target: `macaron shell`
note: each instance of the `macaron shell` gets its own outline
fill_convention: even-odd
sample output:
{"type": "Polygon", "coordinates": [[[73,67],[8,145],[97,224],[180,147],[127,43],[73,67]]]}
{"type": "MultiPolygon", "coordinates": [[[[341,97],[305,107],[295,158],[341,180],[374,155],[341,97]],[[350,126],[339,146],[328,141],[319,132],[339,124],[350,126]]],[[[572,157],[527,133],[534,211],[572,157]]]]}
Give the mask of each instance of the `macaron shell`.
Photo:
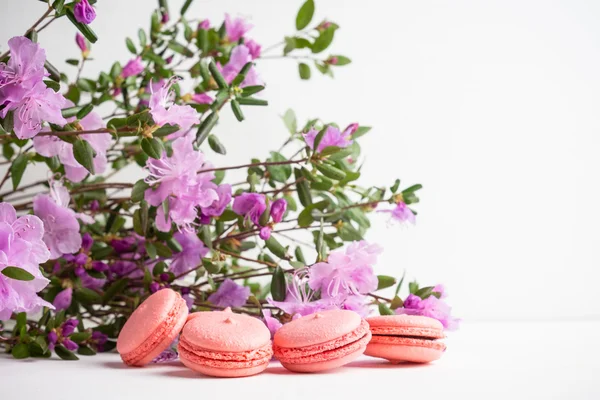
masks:
{"type": "MultiPolygon", "coordinates": [[[[150,351],[148,354],[135,364],[131,365],[138,366],[142,366],[146,365],[159,355],[170,346],[177,337],[183,328],[186,321],[185,314],[181,313],[174,327],[170,331],[159,344],[155,346],[154,350],[150,351]]],[[[187,305],[185,305],[185,306],[187,310],[187,305]]]]}
{"type": "Polygon", "coordinates": [[[361,325],[361,318],[357,313],[347,310],[329,310],[305,316],[290,322],[282,326],[276,333],[274,337],[274,345],[283,348],[295,348],[313,346],[328,342],[337,339],[354,331],[361,325]]]}
{"type": "Polygon", "coordinates": [[[397,363],[404,361],[418,363],[428,363],[439,359],[443,355],[443,350],[426,347],[394,344],[378,343],[371,343],[367,347],[364,354],[369,356],[387,359],[392,362],[397,363]]]}
{"type": "Polygon", "coordinates": [[[375,316],[366,319],[372,329],[378,327],[388,327],[386,328],[394,327],[419,328],[443,331],[443,326],[440,321],[429,317],[412,315],[384,315],[380,316],[375,316]]]}
{"type": "Polygon", "coordinates": [[[293,372],[313,373],[318,372],[322,372],[328,370],[334,369],[348,364],[358,358],[365,350],[364,346],[355,351],[348,354],[342,357],[334,359],[323,361],[312,362],[303,364],[299,364],[281,363],[285,368],[293,372]]]}
{"type": "Polygon", "coordinates": [[[369,328],[374,336],[378,335],[387,336],[410,336],[440,339],[445,337],[442,329],[423,327],[415,327],[393,326],[377,326],[369,328]]]}
{"type": "Polygon", "coordinates": [[[208,376],[219,377],[227,377],[231,378],[252,376],[262,372],[269,366],[269,360],[263,364],[251,367],[243,368],[220,368],[212,366],[199,364],[180,356],[180,359],[185,366],[195,371],[208,376]]]}

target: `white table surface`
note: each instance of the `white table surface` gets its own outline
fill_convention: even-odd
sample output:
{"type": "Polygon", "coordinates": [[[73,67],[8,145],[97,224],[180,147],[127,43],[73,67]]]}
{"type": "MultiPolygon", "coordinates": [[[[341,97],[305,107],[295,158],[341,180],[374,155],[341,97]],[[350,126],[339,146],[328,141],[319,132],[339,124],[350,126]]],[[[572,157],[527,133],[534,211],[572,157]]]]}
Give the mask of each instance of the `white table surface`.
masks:
{"type": "Polygon", "coordinates": [[[22,399],[55,400],[74,399],[98,400],[137,399],[164,399],[175,398],[201,400],[208,399],[376,399],[388,400],[460,399],[600,399],[600,321],[582,322],[544,322],[464,323],[461,329],[447,337],[448,349],[442,359],[431,365],[393,365],[381,360],[364,356],[348,366],[327,373],[315,374],[292,374],[274,361],[263,374],[247,378],[223,379],[204,377],[193,372],[177,362],[141,368],[129,368],[122,364],[118,354],[112,353],[83,358],[79,361],[45,360],[14,360],[5,355],[0,355],[0,399],[22,399]]]}

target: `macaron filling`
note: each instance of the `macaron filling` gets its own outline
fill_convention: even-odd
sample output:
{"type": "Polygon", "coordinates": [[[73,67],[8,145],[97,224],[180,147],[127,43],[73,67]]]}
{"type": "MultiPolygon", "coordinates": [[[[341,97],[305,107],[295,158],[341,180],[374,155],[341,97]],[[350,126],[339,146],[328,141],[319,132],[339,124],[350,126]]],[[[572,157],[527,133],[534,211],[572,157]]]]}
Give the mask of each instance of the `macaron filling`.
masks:
{"type": "Polygon", "coordinates": [[[274,345],[274,351],[275,355],[282,363],[293,364],[302,364],[314,362],[314,359],[317,354],[320,361],[325,361],[339,358],[355,352],[364,347],[368,344],[371,338],[371,334],[368,323],[363,320],[357,329],[334,340],[316,345],[294,348],[286,348],[274,345]]]}
{"type": "Polygon", "coordinates": [[[122,360],[127,364],[134,365],[159,346],[168,335],[176,326],[183,311],[183,308],[187,306],[184,300],[179,297],[178,298],[173,308],[168,314],[163,324],[162,324],[139,346],[132,351],[121,355],[122,360]]]}
{"type": "Polygon", "coordinates": [[[404,345],[405,346],[415,346],[431,348],[442,350],[446,348],[445,344],[437,340],[444,337],[443,332],[438,329],[419,327],[377,326],[379,327],[371,327],[372,336],[371,343],[404,345]]]}
{"type": "Polygon", "coordinates": [[[198,365],[204,365],[217,368],[250,368],[265,364],[269,362],[273,354],[270,343],[268,343],[258,349],[242,352],[225,352],[208,350],[191,343],[182,337],[179,343],[179,349],[180,357],[198,365]]]}

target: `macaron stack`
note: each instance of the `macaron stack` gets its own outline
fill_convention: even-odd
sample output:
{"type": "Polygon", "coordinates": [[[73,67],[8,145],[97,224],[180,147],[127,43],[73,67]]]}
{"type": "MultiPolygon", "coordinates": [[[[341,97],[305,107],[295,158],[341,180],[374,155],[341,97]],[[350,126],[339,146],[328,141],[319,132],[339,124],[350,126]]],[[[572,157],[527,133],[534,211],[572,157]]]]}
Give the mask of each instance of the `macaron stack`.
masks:
{"type": "Polygon", "coordinates": [[[247,315],[233,313],[229,310],[188,314],[186,303],[178,293],[170,289],[163,289],[150,296],[137,308],[123,327],[117,341],[117,349],[125,363],[132,366],[142,366],[149,363],[170,345],[180,335],[178,350],[182,363],[193,370],[206,375],[218,377],[241,377],[255,375],[265,370],[274,354],[286,369],[295,372],[319,372],[343,366],[353,361],[362,354],[387,359],[395,363],[406,361],[410,362],[425,363],[437,360],[445,350],[445,345],[437,339],[444,338],[443,327],[439,321],[427,317],[403,315],[381,316],[364,319],[351,310],[332,310],[320,312],[296,319],[282,326],[276,333],[272,345],[269,330],[261,320],[247,315]]]}

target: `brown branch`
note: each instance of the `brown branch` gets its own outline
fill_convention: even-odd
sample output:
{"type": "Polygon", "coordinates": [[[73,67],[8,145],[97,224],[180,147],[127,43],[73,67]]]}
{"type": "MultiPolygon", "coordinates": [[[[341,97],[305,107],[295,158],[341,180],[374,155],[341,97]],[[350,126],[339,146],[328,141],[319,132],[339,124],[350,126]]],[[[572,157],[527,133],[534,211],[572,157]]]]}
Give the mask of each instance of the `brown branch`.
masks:
{"type": "Polygon", "coordinates": [[[236,169],[264,166],[285,165],[301,163],[307,161],[307,157],[303,159],[282,161],[276,162],[265,162],[246,164],[228,167],[213,168],[209,169],[199,170],[198,173],[212,172],[236,169]]]}
{"type": "Polygon", "coordinates": [[[221,249],[216,250],[218,251],[229,256],[247,261],[256,263],[269,266],[272,267],[277,267],[278,264],[272,263],[267,261],[263,261],[255,259],[245,257],[239,254],[238,254],[221,249]]]}

